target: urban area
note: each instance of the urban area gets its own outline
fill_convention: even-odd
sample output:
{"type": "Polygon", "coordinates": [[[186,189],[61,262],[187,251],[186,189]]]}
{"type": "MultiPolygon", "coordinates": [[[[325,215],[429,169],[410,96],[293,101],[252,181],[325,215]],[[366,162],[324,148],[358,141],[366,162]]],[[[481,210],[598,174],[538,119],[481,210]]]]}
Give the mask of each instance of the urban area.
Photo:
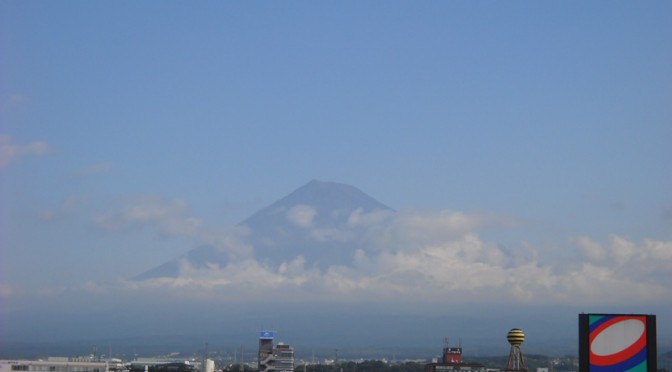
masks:
{"type": "MultiPolygon", "coordinates": [[[[510,352],[508,356],[464,358],[461,344],[452,347],[446,338],[440,355],[424,359],[398,360],[394,358],[368,359],[360,358],[353,360],[339,357],[337,348],[331,357],[323,358],[316,358],[314,352],[309,358],[297,358],[294,347],[284,342],[275,342],[275,331],[260,331],[258,335],[258,349],[252,352],[241,347],[236,352],[224,354],[220,352],[209,351],[206,343],[201,354],[186,356],[176,352],[165,355],[150,357],[135,356],[130,360],[115,358],[111,350],[106,353],[101,351],[94,344],[88,355],[71,357],[54,356],[31,360],[0,360],[0,372],[202,372],[445,372],[458,371],[481,372],[547,372],[584,371],[580,367],[580,356],[551,357],[539,355],[524,355],[521,346],[526,338],[523,330],[515,328],[508,332],[506,339],[510,345],[510,352]]],[[[669,372],[672,355],[668,355],[657,362],[649,363],[649,368],[637,370],[664,372],[669,372]]]]}

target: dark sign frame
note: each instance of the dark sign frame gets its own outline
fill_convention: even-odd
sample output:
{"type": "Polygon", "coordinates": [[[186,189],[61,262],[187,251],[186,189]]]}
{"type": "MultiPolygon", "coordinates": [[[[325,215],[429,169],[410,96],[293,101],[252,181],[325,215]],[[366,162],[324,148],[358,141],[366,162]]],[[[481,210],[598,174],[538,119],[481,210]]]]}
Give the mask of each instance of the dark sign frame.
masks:
{"type": "Polygon", "coordinates": [[[646,349],[646,355],[645,359],[647,372],[657,372],[656,315],[634,314],[609,314],[591,313],[589,314],[579,314],[579,372],[624,372],[623,367],[608,365],[596,366],[598,365],[591,365],[591,353],[590,334],[591,330],[590,317],[604,317],[604,319],[616,321],[620,319],[626,320],[636,317],[645,319],[645,327],[646,337],[644,346],[646,349]]]}

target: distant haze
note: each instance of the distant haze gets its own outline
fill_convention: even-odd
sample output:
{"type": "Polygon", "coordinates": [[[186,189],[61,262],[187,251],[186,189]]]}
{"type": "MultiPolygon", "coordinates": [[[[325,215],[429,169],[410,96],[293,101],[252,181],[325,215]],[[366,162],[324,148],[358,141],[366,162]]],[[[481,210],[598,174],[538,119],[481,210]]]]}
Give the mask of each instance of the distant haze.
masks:
{"type": "Polygon", "coordinates": [[[614,1],[340,1],[336,2],[246,1],[26,1],[0,0],[0,355],[40,344],[40,352],[88,353],[91,344],[151,353],[176,347],[254,348],[259,329],[275,329],[280,340],[297,346],[299,355],[310,350],[414,350],[419,357],[439,354],[444,338],[463,345],[466,353],[507,355],[506,333],[513,327],[525,330],[524,352],[576,353],[579,312],[657,314],[660,351],[672,349],[672,52],[672,2],[614,1]]]}
{"type": "MultiPolygon", "coordinates": [[[[634,243],[616,236],[607,246],[586,240],[576,240],[575,252],[564,260],[544,264],[544,250],[511,251],[483,240],[476,234],[480,229],[512,228],[516,222],[493,214],[453,212],[397,212],[350,185],[313,180],[232,228],[216,234],[195,226],[189,233],[208,242],[137,276],[112,283],[89,283],[81,287],[30,296],[17,296],[16,310],[6,309],[6,340],[47,340],[97,338],[111,342],[135,335],[150,337],[183,335],[189,339],[212,339],[213,345],[230,348],[253,341],[256,330],[275,329],[284,341],[307,347],[371,348],[438,351],[445,336],[464,343],[466,353],[506,354],[506,332],[513,327],[524,328],[528,335],[526,348],[533,352],[571,354],[576,351],[577,317],[579,311],[661,312],[660,331],[662,346],[668,345],[669,326],[664,320],[670,310],[663,305],[669,290],[661,275],[667,274],[658,259],[667,247],[651,241],[635,248],[634,243]],[[631,267],[631,279],[601,277],[617,259],[620,267],[631,267]],[[46,308],[33,308],[27,303],[39,300],[50,305],[46,308]],[[643,253],[631,256],[626,249],[638,249],[643,253]],[[595,256],[596,250],[604,252],[604,261],[595,256]],[[19,311],[23,299],[28,307],[19,311]]],[[[136,214],[121,213],[110,217],[106,224],[132,224],[136,214]]],[[[189,227],[190,221],[174,221],[189,227]]]]}

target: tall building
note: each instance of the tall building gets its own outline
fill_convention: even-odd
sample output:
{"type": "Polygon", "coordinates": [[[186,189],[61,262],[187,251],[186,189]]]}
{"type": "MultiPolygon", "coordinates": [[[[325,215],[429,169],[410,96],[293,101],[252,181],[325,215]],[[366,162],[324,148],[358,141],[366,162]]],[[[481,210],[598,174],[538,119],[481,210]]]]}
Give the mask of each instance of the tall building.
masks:
{"type": "Polygon", "coordinates": [[[280,342],[275,348],[273,344],[274,335],[272,331],[263,331],[259,333],[258,369],[259,372],[294,372],[294,349],[289,345],[280,342]]]}
{"type": "Polygon", "coordinates": [[[272,331],[261,331],[259,334],[258,364],[258,371],[261,372],[274,370],[273,346],[273,342],[274,336],[272,331]]]}

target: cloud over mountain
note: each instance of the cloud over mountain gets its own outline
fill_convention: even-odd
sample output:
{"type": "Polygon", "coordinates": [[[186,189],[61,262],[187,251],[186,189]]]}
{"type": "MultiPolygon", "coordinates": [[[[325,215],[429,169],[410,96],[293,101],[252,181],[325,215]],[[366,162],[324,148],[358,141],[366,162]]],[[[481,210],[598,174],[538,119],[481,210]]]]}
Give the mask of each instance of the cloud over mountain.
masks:
{"type": "MultiPolygon", "coordinates": [[[[237,294],[239,299],[261,294],[275,299],[366,300],[401,298],[435,302],[446,300],[482,302],[486,301],[558,304],[623,303],[638,301],[655,302],[672,295],[668,285],[672,268],[672,242],[652,241],[635,242],[614,234],[606,244],[584,237],[571,238],[564,245],[566,259],[560,260],[548,259],[554,252],[538,247],[526,247],[526,251],[503,248],[495,242],[484,240],[481,233],[491,228],[516,228],[518,221],[488,213],[395,211],[351,186],[327,182],[312,181],[288,196],[261,210],[215,241],[207,238],[205,230],[199,230],[205,243],[179,258],[161,265],[125,283],[132,288],[171,288],[193,293],[205,291],[224,294],[237,294]],[[241,247],[248,248],[248,255],[240,255],[241,247]]],[[[179,211],[182,207],[175,205],[167,211],[179,211]]],[[[192,230],[182,229],[183,234],[194,234],[192,230]]]]}

